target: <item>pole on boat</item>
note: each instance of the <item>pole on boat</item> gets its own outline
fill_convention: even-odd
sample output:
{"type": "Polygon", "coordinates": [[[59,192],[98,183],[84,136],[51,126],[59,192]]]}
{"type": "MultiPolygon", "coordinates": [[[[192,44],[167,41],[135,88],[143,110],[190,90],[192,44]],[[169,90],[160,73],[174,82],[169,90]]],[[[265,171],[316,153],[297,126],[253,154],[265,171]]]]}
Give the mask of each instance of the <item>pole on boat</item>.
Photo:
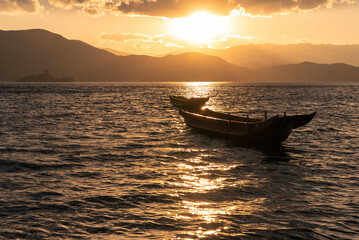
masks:
{"type": "Polygon", "coordinates": [[[284,117],[286,117],[286,112],[284,112],[284,117]]]}
{"type": "Polygon", "coordinates": [[[267,119],[267,111],[264,112],[265,119],[267,119]]]}
{"type": "Polygon", "coordinates": [[[228,119],[228,127],[231,128],[232,128],[233,124],[232,126],[232,122],[231,119],[228,119]]]}
{"type": "Polygon", "coordinates": [[[247,124],[249,124],[249,117],[250,116],[246,115],[247,119],[247,124]]]}

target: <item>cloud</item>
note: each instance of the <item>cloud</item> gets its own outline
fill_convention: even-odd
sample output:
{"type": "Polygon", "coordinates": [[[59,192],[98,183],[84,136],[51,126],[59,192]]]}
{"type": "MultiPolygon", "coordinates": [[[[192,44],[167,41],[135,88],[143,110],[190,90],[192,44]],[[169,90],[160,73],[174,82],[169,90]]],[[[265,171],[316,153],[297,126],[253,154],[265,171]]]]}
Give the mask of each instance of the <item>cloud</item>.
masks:
{"type": "Polygon", "coordinates": [[[242,44],[247,44],[251,41],[252,37],[244,37],[236,35],[223,34],[214,39],[210,40],[205,43],[197,44],[175,37],[168,33],[151,36],[146,34],[136,33],[103,33],[99,35],[99,39],[104,43],[109,44],[114,44],[113,47],[122,49],[120,48],[132,49],[132,51],[142,54],[149,54],[151,51],[146,52],[146,49],[150,49],[158,54],[165,52],[173,51],[181,49],[186,49],[207,48],[228,48],[226,47],[242,44]]]}
{"type": "MultiPolygon", "coordinates": [[[[56,7],[65,9],[70,10],[74,10],[78,13],[83,14],[95,16],[99,16],[104,15],[108,12],[107,2],[104,0],[48,0],[50,4],[56,7]]],[[[111,0],[107,1],[112,4],[111,0]]]]}
{"type": "Polygon", "coordinates": [[[239,45],[249,44],[253,38],[254,37],[245,37],[237,35],[225,34],[224,35],[218,36],[219,37],[208,42],[208,47],[210,48],[219,49],[228,48],[232,46],[239,45]]]}
{"type": "Polygon", "coordinates": [[[173,18],[178,17],[187,16],[197,11],[206,11],[223,15],[229,15],[231,10],[235,7],[231,0],[48,0],[53,6],[85,12],[91,15],[97,15],[105,13],[112,14],[142,15],[173,18]],[[93,11],[85,11],[90,8],[93,11]]]}
{"type": "Polygon", "coordinates": [[[331,7],[336,4],[347,4],[359,2],[358,0],[49,0],[50,3],[56,6],[85,12],[92,15],[109,14],[145,15],[171,18],[188,16],[197,11],[205,11],[220,15],[229,15],[232,11],[239,10],[247,14],[256,15],[269,15],[279,13],[295,12],[316,9],[322,7],[331,7]]]}
{"type": "MultiPolygon", "coordinates": [[[[301,11],[310,10],[316,9],[322,7],[331,7],[333,3],[337,2],[346,2],[341,0],[239,0],[235,2],[237,2],[239,7],[243,8],[248,13],[252,15],[269,15],[277,13],[281,13],[301,11]]],[[[350,0],[346,1],[347,2],[351,2],[350,0]]]]}
{"type": "Polygon", "coordinates": [[[131,0],[127,2],[122,2],[117,5],[117,10],[126,13],[140,14],[157,16],[176,17],[186,16],[198,10],[211,12],[220,15],[227,15],[234,10],[243,10],[247,13],[253,15],[269,15],[277,13],[316,9],[322,7],[331,7],[335,4],[354,3],[358,0],[151,0],[131,0]]]}
{"type": "Polygon", "coordinates": [[[11,14],[31,13],[37,13],[39,12],[44,8],[39,4],[38,0],[0,0],[0,13],[11,14]]]}
{"type": "Polygon", "coordinates": [[[142,54],[151,55],[155,54],[155,55],[177,50],[184,47],[180,42],[175,40],[172,36],[168,34],[150,35],[139,33],[101,33],[98,37],[102,43],[112,48],[119,49],[126,49],[130,52],[136,54],[142,54]]]}
{"type": "MultiPolygon", "coordinates": [[[[143,44],[157,44],[161,45],[165,47],[174,47],[181,48],[185,46],[186,45],[197,45],[192,43],[191,43],[183,39],[178,38],[174,36],[169,33],[160,34],[151,36],[151,35],[139,33],[103,33],[99,35],[99,39],[103,41],[122,42],[134,42],[138,43],[140,42],[143,44]]],[[[219,42],[219,37],[218,40],[219,42]]]]}
{"type": "Polygon", "coordinates": [[[152,0],[142,0],[136,1],[132,0],[127,2],[123,1],[115,7],[116,9],[126,14],[135,14],[157,16],[161,16],[173,18],[176,17],[188,16],[197,11],[206,11],[216,13],[222,15],[228,15],[233,8],[235,8],[233,1],[227,0],[152,0]]]}
{"type": "Polygon", "coordinates": [[[187,44],[186,42],[176,38],[169,34],[168,33],[156,35],[153,36],[145,34],[139,33],[103,33],[99,35],[100,40],[107,42],[128,43],[133,43],[133,46],[141,46],[141,48],[144,48],[144,46],[151,46],[155,45],[159,47],[160,46],[167,48],[171,47],[172,48],[183,48],[184,45],[187,44]]]}
{"type": "Polygon", "coordinates": [[[146,41],[152,41],[153,37],[149,35],[145,34],[137,33],[103,33],[100,35],[100,39],[105,40],[118,41],[116,42],[127,41],[135,40],[146,41]]]}

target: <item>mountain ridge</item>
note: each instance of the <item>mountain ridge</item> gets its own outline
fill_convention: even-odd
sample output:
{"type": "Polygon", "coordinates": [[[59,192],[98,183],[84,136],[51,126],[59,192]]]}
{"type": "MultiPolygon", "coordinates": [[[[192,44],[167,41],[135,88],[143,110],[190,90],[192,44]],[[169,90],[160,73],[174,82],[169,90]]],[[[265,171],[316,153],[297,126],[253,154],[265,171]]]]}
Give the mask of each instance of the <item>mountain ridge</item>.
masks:
{"type": "Polygon", "coordinates": [[[8,31],[0,31],[0,50],[2,53],[0,57],[0,79],[3,81],[11,81],[24,76],[42,72],[47,69],[55,75],[71,77],[78,81],[198,81],[202,80],[213,81],[234,81],[240,79],[240,71],[248,73],[247,69],[237,67],[215,56],[208,56],[198,53],[185,53],[179,56],[173,57],[178,60],[176,64],[172,56],[160,58],[142,55],[118,56],[105,50],[96,48],[80,41],[74,40],[69,40],[57,34],[44,30],[34,29],[36,30],[8,31]],[[205,67],[204,62],[211,63],[212,68],[205,67]],[[182,71],[185,66],[187,71],[182,71]],[[185,62],[181,58],[187,59],[185,62]],[[180,61],[182,66],[178,65],[180,61]]]}
{"type": "MultiPolygon", "coordinates": [[[[190,49],[190,51],[195,51],[220,57],[233,64],[254,69],[273,66],[300,63],[306,61],[324,64],[330,64],[338,62],[355,66],[359,66],[359,44],[344,45],[322,44],[312,44],[308,43],[280,45],[276,44],[266,43],[264,44],[255,44],[239,45],[224,49],[216,49],[204,48],[193,50],[195,49],[190,49]]],[[[180,54],[187,51],[186,49],[173,52],[167,54],[180,54]]],[[[164,57],[165,54],[159,55],[164,57]]]]}
{"type": "Polygon", "coordinates": [[[196,52],[183,53],[176,55],[168,55],[161,57],[138,55],[118,56],[103,49],[99,49],[79,40],[69,40],[58,34],[41,29],[33,29],[31,30],[9,31],[0,31],[0,81],[12,81],[25,76],[42,72],[47,69],[56,76],[72,77],[77,81],[96,81],[100,82],[121,81],[131,81],[144,82],[149,81],[158,82],[165,81],[169,82],[190,81],[206,81],[275,82],[339,81],[359,81],[359,67],[342,64],[337,65],[333,64],[302,63],[268,67],[254,70],[238,66],[220,57],[196,52]]]}
{"type": "Polygon", "coordinates": [[[256,72],[256,80],[261,82],[265,82],[269,80],[276,82],[286,82],[287,79],[291,79],[292,82],[320,82],[324,79],[328,82],[335,82],[340,80],[338,79],[345,79],[346,82],[350,82],[359,81],[359,67],[357,67],[342,63],[325,64],[321,64],[309,62],[304,62],[297,64],[293,64],[281,65],[259,69],[256,72]]]}

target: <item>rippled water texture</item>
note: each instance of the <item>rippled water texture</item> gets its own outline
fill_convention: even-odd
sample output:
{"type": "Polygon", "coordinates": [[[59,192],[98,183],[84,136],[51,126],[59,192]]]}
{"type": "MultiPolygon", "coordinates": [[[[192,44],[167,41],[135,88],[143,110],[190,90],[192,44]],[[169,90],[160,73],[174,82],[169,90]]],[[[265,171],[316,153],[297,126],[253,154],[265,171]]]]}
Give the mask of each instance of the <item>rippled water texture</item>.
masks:
{"type": "Polygon", "coordinates": [[[327,85],[246,85],[222,84],[96,84],[40,85],[1,84],[0,92],[0,238],[11,239],[207,239],[359,239],[359,176],[358,172],[359,146],[359,86],[327,85]],[[184,123],[177,110],[171,107],[168,98],[169,93],[190,96],[211,96],[208,106],[213,109],[233,113],[248,113],[252,116],[262,115],[265,109],[269,115],[319,112],[311,123],[293,132],[279,149],[265,149],[245,148],[224,140],[190,130],[184,123]]]}

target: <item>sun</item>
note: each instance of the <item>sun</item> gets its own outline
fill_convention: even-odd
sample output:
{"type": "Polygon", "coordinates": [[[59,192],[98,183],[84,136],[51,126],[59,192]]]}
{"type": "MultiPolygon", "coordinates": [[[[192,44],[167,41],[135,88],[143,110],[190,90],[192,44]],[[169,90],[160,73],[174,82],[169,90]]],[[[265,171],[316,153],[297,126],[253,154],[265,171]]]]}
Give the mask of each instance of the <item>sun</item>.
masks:
{"type": "Polygon", "coordinates": [[[171,24],[171,35],[178,38],[186,40],[193,43],[205,43],[218,37],[229,32],[230,26],[230,22],[228,17],[219,16],[215,15],[205,12],[198,12],[188,17],[172,19],[171,24]]]}

